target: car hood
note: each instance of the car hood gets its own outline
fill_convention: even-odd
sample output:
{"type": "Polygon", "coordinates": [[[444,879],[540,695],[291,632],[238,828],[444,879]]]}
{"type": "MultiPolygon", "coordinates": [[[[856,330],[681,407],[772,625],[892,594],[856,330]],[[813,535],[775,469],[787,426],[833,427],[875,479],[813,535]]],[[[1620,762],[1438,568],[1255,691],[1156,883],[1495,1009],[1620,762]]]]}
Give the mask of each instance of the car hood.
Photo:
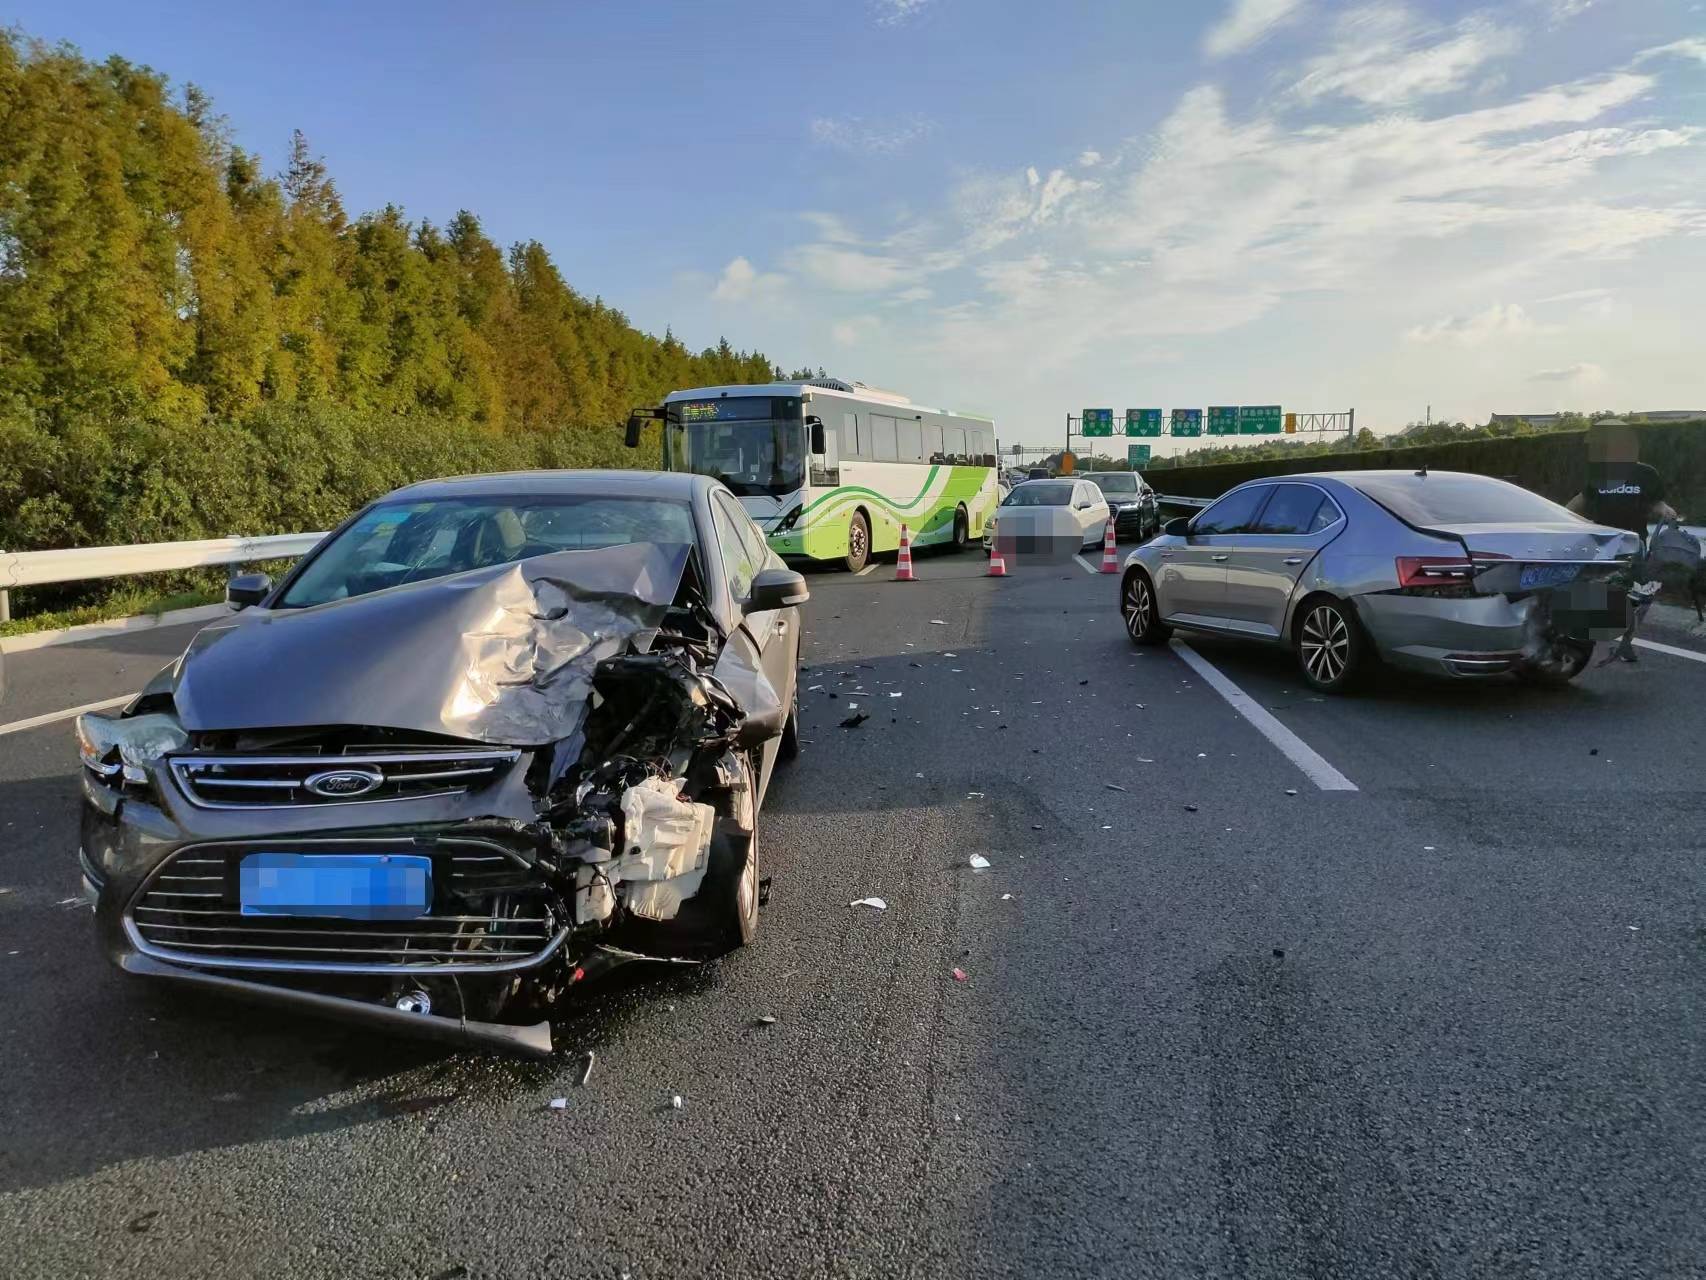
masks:
{"type": "Polygon", "coordinates": [[[195,732],[339,725],[383,727],[514,746],[539,746],[571,736],[585,716],[594,668],[658,626],[676,596],[690,551],[687,546],[640,543],[587,551],[566,551],[452,575],[303,609],[249,610],[199,633],[174,668],[171,691],[181,723],[195,732]]]}

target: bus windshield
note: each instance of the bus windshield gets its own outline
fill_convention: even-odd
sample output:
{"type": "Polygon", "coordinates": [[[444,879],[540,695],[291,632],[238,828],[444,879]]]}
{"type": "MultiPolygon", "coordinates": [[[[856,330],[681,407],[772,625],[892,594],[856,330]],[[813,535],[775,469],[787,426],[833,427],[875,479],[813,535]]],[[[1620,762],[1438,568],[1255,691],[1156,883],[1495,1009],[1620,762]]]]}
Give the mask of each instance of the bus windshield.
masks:
{"type": "Polygon", "coordinates": [[[719,397],[714,399],[674,402],[669,407],[666,434],[666,464],[668,469],[710,475],[720,480],[737,495],[781,495],[800,489],[804,480],[805,448],[800,399],[783,397],[719,397]]]}

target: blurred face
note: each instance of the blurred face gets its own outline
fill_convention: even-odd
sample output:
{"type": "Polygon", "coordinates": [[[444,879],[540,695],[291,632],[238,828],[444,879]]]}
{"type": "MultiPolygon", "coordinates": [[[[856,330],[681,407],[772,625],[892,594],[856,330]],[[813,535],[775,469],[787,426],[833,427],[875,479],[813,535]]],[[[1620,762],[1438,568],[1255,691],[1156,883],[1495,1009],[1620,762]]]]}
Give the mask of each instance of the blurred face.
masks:
{"type": "Polygon", "coordinates": [[[1589,444],[1590,460],[1597,463],[1633,463],[1638,461],[1638,435],[1633,428],[1626,427],[1598,428],[1590,433],[1589,444]]]}

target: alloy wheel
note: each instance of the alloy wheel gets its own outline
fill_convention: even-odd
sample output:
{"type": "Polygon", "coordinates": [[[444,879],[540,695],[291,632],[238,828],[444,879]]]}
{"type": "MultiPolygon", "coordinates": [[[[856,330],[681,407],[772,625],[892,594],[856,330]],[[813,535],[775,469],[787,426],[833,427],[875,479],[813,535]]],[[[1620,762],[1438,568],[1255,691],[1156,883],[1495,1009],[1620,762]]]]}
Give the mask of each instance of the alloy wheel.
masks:
{"type": "Polygon", "coordinates": [[[1343,676],[1349,664],[1351,643],[1349,628],[1339,611],[1331,605],[1321,605],[1312,610],[1306,617],[1301,631],[1300,648],[1305,667],[1313,678],[1323,684],[1333,684],[1343,676]]]}
{"type": "Polygon", "coordinates": [[[1153,600],[1147,583],[1141,575],[1134,574],[1128,583],[1125,601],[1126,624],[1130,635],[1135,639],[1140,639],[1148,633],[1153,612],[1153,600]]]}

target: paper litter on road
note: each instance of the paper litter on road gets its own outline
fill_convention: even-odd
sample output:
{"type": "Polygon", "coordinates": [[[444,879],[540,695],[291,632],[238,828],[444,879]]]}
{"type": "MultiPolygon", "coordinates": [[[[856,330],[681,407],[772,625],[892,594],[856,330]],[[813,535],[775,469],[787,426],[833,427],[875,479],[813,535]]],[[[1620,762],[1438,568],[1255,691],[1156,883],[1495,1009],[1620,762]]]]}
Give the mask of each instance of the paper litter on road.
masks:
{"type": "Polygon", "coordinates": [[[852,901],[849,906],[856,907],[865,906],[880,910],[886,910],[888,905],[884,899],[879,897],[868,897],[852,901]]]}
{"type": "Polygon", "coordinates": [[[557,1097],[550,1100],[548,1104],[548,1109],[559,1110],[566,1109],[567,1103],[566,1097],[557,1097]]]}
{"type": "Polygon", "coordinates": [[[972,869],[977,870],[988,869],[991,865],[990,861],[982,855],[978,854],[972,854],[969,858],[969,864],[972,869]]]}
{"type": "Polygon", "coordinates": [[[904,694],[898,691],[888,692],[888,698],[901,698],[904,694]]]}

